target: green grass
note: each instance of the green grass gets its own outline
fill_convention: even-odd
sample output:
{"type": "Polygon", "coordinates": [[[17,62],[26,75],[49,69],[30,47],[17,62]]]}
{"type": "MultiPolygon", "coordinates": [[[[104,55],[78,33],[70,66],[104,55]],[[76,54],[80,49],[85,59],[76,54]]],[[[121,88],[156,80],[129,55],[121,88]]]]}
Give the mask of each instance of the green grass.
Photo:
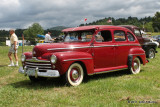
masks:
{"type": "Polygon", "coordinates": [[[150,34],[152,36],[160,35],[160,32],[147,32],[147,34],[150,34]]]}
{"type": "MultiPolygon", "coordinates": [[[[26,77],[18,73],[18,67],[8,67],[9,61],[7,55],[9,47],[0,47],[0,60],[1,58],[0,65],[0,107],[30,107],[28,106],[37,107],[45,107],[43,106],[52,107],[58,107],[56,106],[62,107],[66,106],[87,107],[114,107],[143,106],[152,107],[152,106],[156,107],[160,106],[160,67],[159,69],[160,61],[160,53],[157,53],[155,59],[150,60],[150,62],[144,66],[141,66],[141,72],[137,75],[127,75],[126,71],[122,71],[104,74],[91,76],[90,75],[89,79],[77,87],[69,87],[65,86],[57,79],[51,79],[45,82],[37,83],[31,83],[28,77],[26,77]],[[158,103],[141,103],[138,101],[153,101],[158,103]]],[[[25,47],[25,51],[32,51],[32,47],[25,47]]],[[[20,57],[21,53],[21,48],[20,46],[18,56],[20,57]]],[[[160,49],[157,50],[160,51],[160,49]]],[[[20,63],[20,58],[19,62],[20,63]]]]}

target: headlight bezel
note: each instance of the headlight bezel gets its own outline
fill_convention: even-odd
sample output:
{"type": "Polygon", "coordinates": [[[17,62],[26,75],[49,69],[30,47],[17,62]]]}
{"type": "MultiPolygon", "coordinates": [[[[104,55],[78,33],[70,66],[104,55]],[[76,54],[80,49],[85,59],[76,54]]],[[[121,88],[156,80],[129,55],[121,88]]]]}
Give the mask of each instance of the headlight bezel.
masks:
{"type": "Polygon", "coordinates": [[[26,57],[23,53],[21,56],[21,61],[24,62],[25,62],[26,58],[26,57]]]}
{"type": "Polygon", "coordinates": [[[57,57],[54,55],[52,55],[50,59],[50,61],[53,65],[54,64],[57,62],[57,57]]]}

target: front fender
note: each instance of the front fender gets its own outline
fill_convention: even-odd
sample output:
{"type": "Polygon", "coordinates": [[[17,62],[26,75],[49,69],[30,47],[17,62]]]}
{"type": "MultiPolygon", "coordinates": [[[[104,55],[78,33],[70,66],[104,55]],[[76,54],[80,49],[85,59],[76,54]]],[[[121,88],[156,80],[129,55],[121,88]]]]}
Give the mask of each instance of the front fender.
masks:
{"type": "Polygon", "coordinates": [[[157,45],[157,44],[153,42],[147,42],[143,44],[142,47],[145,51],[149,50],[150,48],[154,48],[156,51],[157,45]]]}
{"type": "Polygon", "coordinates": [[[57,61],[56,65],[58,69],[59,70],[61,75],[65,73],[68,69],[72,63],[77,62],[83,63],[83,64],[85,68],[83,69],[86,69],[86,73],[88,74],[92,74],[94,71],[94,67],[93,58],[91,54],[84,52],[74,52],[68,51],[70,52],[60,52],[54,53],[52,54],[56,55],[57,59],[57,61]]]}

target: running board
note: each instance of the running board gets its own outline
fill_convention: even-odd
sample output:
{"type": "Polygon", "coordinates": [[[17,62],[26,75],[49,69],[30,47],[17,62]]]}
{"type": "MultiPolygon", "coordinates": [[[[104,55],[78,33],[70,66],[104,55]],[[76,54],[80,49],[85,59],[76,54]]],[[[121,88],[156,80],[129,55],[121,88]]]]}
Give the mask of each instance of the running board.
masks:
{"type": "Polygon", "coordinates": [[[108,73],[117,71],[129,69],[127,68],[121,68],[121,69],[109,70],[108,71],[96,72],[92,74],[88,74],[88,75],[92,75],[99,74],[108,73]]]}

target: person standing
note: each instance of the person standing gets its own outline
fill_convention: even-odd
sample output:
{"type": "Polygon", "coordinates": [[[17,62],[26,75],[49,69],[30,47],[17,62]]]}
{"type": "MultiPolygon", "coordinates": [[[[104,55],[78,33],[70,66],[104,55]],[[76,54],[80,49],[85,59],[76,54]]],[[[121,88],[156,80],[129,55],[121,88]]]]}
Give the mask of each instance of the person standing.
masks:
{"type": "Polygon", "coordinates": [[[50,35],[51,35],[51,32],[49,30],[48,32],[45,36],[45,43],[51,43],[51,42],[55,40],[53,39],[52,39],[50,35]]]}
{"type": "Polygon", "coordinates": [[[17,54],[18,44],[18,39],[17,35],[16,35],[14,30],[12,28],[9,32],[11,36],[10,38],[11,46],[8,53],[8,56],[10,60],[10,65],[7,66],[19,66],[18,65],[18,58],[17,54]],[[11,55],[14,54],[15,60],[16,60],[16,64],[14,65],[13,60],[11,55]]]}

